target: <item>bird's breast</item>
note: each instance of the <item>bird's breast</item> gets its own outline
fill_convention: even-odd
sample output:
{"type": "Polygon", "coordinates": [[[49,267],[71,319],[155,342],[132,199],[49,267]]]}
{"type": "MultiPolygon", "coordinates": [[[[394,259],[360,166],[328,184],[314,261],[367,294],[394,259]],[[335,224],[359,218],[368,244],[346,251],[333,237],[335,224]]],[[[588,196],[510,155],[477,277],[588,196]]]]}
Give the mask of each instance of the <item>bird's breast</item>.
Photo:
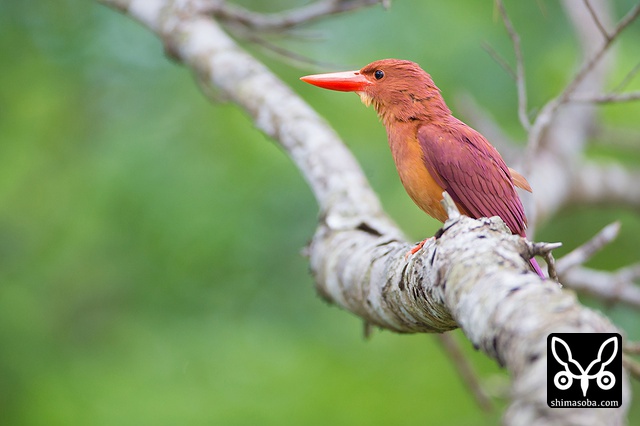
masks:
{"type": "Polygon", "coordinates": [[[421,209],[431,216],[443,222],[448,218],[446,212],[440,203],[444,189],[435,181],[425,166],[422,150],[417,140],[415,130],[408,126],[388,128],[388,138],[393,157],[400,179],[409,196],[421,209]]]}

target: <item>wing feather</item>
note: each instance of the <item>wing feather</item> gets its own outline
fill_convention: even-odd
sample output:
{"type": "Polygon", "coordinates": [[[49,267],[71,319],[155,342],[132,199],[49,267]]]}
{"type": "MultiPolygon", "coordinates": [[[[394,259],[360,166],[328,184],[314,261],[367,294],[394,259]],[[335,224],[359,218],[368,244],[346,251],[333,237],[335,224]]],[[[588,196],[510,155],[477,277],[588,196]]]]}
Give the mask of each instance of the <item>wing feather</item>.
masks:
{"type": "Polygon", "coordinates": [[[445,125],[429,124],[422,125],[418,130],[418,140],[422,149],[425,166],[438,184],[448,192],[457,203],[464,207],[473,218],[497,216],[502,218],[513,233],[525,236],[526,218],[521,201],[515,190],[511,172],[495,148],[479,133],[458,120],[455,119],[445,125]]]}

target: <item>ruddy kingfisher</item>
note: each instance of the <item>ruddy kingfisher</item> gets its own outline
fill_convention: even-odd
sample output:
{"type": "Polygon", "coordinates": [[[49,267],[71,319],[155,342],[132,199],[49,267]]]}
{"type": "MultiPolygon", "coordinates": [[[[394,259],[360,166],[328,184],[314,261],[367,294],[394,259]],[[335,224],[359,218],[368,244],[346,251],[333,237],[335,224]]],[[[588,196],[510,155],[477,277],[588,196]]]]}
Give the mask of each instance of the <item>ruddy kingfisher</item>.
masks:
{"type": "MultiPolygon", "coordinates": [[[[370,63],[358,71],[341,72],[304,76],[300,80],[319,87],[338,91],[355,92],[366,106],[373,105],[387,131],[388,141],[400,179],[409,196],[423,211],[442,222],[446,221],[447,215],[440,202],[443,198],[442,192],[446,190],[455,202],[461,213],[474,218],[499,216],[514,234],[526,237],[527,221],[522,203],[515,189],[516,186],[530,192],[531,187],[523,176],[507,166],[498,152],[480,133],[453,116],[431,76],[415,63],[407,60],[385,59],[370,63]]],[[[544,274],[533,257],[530,262],[535,271],[544,279],[544,274]]]]}

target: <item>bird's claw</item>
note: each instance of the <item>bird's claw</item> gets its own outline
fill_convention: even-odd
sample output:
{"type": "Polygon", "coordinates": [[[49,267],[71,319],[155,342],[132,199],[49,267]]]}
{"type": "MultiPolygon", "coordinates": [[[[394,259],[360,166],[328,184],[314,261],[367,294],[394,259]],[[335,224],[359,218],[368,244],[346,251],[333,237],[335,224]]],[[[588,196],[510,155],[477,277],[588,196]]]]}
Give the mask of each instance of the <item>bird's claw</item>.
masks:
{"type": "Polygon", "coordinates": [[[430,237],[416,244],[405,256],[405,258],[408,258],[413,255],[421,249],[422,249],[425,243],[430,240],[434,239],[436,237],[430,237]]]}

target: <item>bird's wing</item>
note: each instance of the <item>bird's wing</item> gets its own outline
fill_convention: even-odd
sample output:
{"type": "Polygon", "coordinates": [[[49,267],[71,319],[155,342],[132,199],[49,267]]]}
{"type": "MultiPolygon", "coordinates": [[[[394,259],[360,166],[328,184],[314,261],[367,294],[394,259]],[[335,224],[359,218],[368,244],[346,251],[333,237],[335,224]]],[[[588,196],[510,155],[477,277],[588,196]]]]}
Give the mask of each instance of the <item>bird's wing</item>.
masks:
{"type": "Polygon", "coordinates": [[[500,216],[514,234],[525,235],[526,218],[522,204],[515,190],[509,169],[493,146],[488,143],[479,133],[461,122],[457,121],[443,126],[432,124],[422,125],[418,130],[418,140],[423,152],[423,160],[428,170],[439,185],[443,188],[474,217],[500,216]]]}

